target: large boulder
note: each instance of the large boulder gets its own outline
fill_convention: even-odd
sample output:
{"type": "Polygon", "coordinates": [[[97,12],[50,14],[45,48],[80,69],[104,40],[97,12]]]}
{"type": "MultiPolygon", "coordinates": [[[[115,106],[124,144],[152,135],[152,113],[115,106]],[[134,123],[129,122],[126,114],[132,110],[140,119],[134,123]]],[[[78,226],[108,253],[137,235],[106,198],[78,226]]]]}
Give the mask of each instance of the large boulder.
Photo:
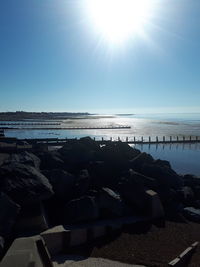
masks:
{"type": "Polygon", "coordinates": [[[46,176],[53,187],[54,193],[55,191],[55,196],[62,200],[67,201],[68,201],[73,198],[75,192],[76,177],[71,174],[63,170],[59,169],[56,169],[52,170],[47,170],[43,171],[43,174],[46,176]]]}
{"type": "Polygon", "coordinates": [[[123,199],[125,199],[129,205],[133,208],[134,211],[141,213],[146,212],[147,205],[148,203],[148,199],[146,193],[146,187],[145,187],[143,182],[138,175],[134,175],[136,174],[130,170],[125,176],[121,178],[120,182],[118,184],[118,190],[123,199]]]}
{"type": "Polygon", "coordinates": [[[66,167],[66,166],[64,162],[61,158],[61,156],[59,152],[55,151],[45,151],[47,152],[39,153],[38,156],[39,156],[41,161],[41,166],[39,167],[43,170],[63,169],[66,167]]]}
{"type": "Polygon", "coordinates": [[[189,174],[187,174],[183,176],[184,185],[187,186],[191,186],[189,187],[193,188],[197,186],[200,186],[200,180],[197,176],[189,174]]]}
{"type": "Polygon", "coordinates": [[[4,165],[0,168],[0,178],[2,186],[2,191],[6,193],[13,200],[17,203],[21,205],[28,205],[31,203],[35,203],[48,198],[53,195],[53,190],[51,185],[46,177],[39,172],[36,168],[16,162],[11,162],[11,163],[4,165]]]}
{"type": "Polygon", "coordinates": [[[186,207],[185,209],[184,207],[183,213],[184,217],[189,220],[191,221],[200,223],[200,209],[196,209],[192,207],[186,207]]]}
{"type": "Polygon", "coordinates": [[[101,160],[102,160],[113,168],[113,172],[115,169],[118,173],[118,171],[126,170],[129,166],[129,160],[134,157],[135,157],[140,154],[140,151],[132,148],[127,144],[122,142],[109,142],[104,146],[102,146],[101,151],[101,160]]]}
{"type": "Polygon", "coordinates": [[[143,165],[146,164],[152,164],[154,161],[153,157],[149,154],[148,154],[145,152],[141,153],[140,153],[135,157],[129,161],[130,165],[130,169],[131,168],[136,171],[139,172],[141,172],[143,168],[143,165]]]}
{"type": "Polygon", "coordinates": [[[158,159],[154,161],[154,164],[158,166],[171,168],[171,166],[170,162],[165,160],[158,159]]]}
{"type": "MultiPolygon", "coordinates": [[[[9,236],[16,221],[18,214],[20,210],[20,206],[13,201],[5,194],[1,192],[0,195],[0,236],[7,237],[5,238],[9,237],[9,236]]],[[[0,238],[0,248],[1,246],[1,242],[2,240],[0,238]]],[[[0,249],[1,251],[1,247],[0,249]]]]}
{"type": "Polygon", "coordinates": [[[85,169],[80,171],[76,178],[75,191],[76,197],[78,197],[82,196],[86,194],[90,187],[90,176],[87,169],[85,169]]]}
{"type": "Polygon", "coordinates": [[[59,152],[61,155],[63,160],[68,164],[74,164],[78,166],[79,165],[87,164],[89,162],[93,160],[96,160],[98,151],[99,151],[99,148],[94,140],[93,142],[91,138],[84,139],[68,141],[60,150],[59,148],[59,152]]]}
{"type": "Polygon", "coordinates": [[[64,223],[75,223],[85,221],[94,220],[98,218],[99,216],[99,212],[98,207],[94,198],[95,197],[86,196],[81,198],[72,200],[66,205],[64,212],[64,223]]]}
{"type": "Polygon", "coordinates": [[[182,190],[183,190],[183,194],[184,198],[183,200],[185,205],[188,206],[192,205],[193,204],[195,199],[194,197],[194,193],[191,187],[187,186],[184,186],[182,190]]]}
{"type": "Polygon", "coordinates": [[[19,153],[13,154],[12,153],[7,161],[6,161],[7,163],[14,162],[23,163],[21,164],[29,165],[36,168],[37,169],[39,169],[40,165],[40,160],[37,156],[30,152],[24,151],[19,153]]]}
{"type": "Polygon", "coordinates": [[[115,192],[109,188],[102,188],[99,193],[98,200],[98,205],[101,213],[103,217],[106,216],[110,217],[115,216],[121,216],[125,215],[126,211],[128,214],[128,208],[123,201],[120,196],[117,192],[115,192]]]}
{"type": "Polygon", "coordinates": [[[98,152],[100,148],[99,144],[90,137],[88,135],[87,137],[83,137],[79,139],[79,142],[84,145],[88,147],[88,149],[98,152]]]}
{"type": "Polygon", "coordinates": [[[175,172],[174,170],[167,166],[166,165],[164,166],[159,165],[153,162],[154,163],[148,163],[144,164],[142,169],[141,172],[143,174],[149,177],[155,178],[158,183],[159,186],[163,186],[177,190],[182,188],[184,183],[182,177],[175,172]]]}

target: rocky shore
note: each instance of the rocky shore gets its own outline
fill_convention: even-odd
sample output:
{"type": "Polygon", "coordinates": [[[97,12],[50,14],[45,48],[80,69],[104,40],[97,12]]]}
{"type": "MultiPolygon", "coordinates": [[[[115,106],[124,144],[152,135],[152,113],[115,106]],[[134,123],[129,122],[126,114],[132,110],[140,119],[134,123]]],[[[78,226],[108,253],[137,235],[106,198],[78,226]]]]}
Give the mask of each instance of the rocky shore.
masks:
{"type": "Polygon", "coordinates": [[[37,147],[27,151],[11,153],[0,153],[0,255],[3,255],[13,239],[19,236],[29,235],[41,232],[52,226],[62,224],[74,224],[102,219],[113,218],[135,215],[149,216],[149,200],[145,192],[149,189],[157,192],[164,209],[163,219],[191,220],[200,223],[200,179],[192,175],[178,175],[171,167],[169,161],[159,160],[154,160],[151,155],[139,151],[122,142],[108,142],[103,146],[88,137],[77,140],[70,141],[60,149],[50,151],[44,146],[37,147]]]}

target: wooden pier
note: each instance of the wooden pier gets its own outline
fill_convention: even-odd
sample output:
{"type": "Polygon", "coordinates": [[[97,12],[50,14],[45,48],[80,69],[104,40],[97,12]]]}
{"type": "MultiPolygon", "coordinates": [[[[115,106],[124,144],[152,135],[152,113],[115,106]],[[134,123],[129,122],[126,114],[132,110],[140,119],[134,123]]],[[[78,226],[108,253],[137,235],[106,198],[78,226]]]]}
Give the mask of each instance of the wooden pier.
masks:
{"type": "MultiPolygon", "coordinates": [[[[35,149],[38,145],[40,146],[44,146],[48,149],[49,146],[59,147],[63,146],[67,143],[73,142],[79,139],[75,138],[71,139],[66,138],[62,139],[56,138],[31,139],[20,139],[9,137],[0,137],[0,152],[5,152],[14,153],[12,152],[31,150],[35,147],[35,149]]],[[[94,139],[98,144],[103,145],[104,145],[110,142],[116,143],[119,142],[130,144],[135,144],[144,145],[148,144],[149,146],[152,144],[163,144],[163,146],[166,144],[196,144],[200,143],[200,136],[198,136],[194,138],[191,137],[187,138],[183,137],[183,138],[176,137],[175,139],[171,138],[168,140],[165,138],[161,138],[163,139],[156,138],[156,140],[151,140],[150,136],[149,138],[150,139],[146,140],[142,137],[139,141],[139,139],[134,138],[130,140],[128,137],[122,140],[121,140],[119,136],[117,140],[112,138],[108,139],[104,139],[104,138],[99,139],[94,138],[94,139]]]]}
{"type": "MultiPolygon", "coordinates": [[[[107,143],[110,142],[121,142],[131,144],[173,144],[192,143],[200,143],[200,138],[199,136],[193,137],[191,136],[187,138],[185,136],[181,137],[181,138],[177,136],[176,138],[169,137],[169,139],[166,139],[168,138],[164,136],[160,140],[157,136],[154,140],[150,136],[146,141],[143,136],[142,138],[137,140],[135,136],[132,140],[127,137],[124,139],[120,139],[122,138],[118,137],[117,140],[112,138],[108,139],[104,139],[103,137],[100,139],[94,138],[94,140],[98,143],[102,145],[107,143]]],[[[50,146],[62,146],[67,143],[72,142],[79,139],[75,138],[71,139],[66,138],[62,139],[56,138],[45,138],[41,139],[21,139],[18,141],[27,141],[28,143],[35,144],[46,144],[50,146]]]]}

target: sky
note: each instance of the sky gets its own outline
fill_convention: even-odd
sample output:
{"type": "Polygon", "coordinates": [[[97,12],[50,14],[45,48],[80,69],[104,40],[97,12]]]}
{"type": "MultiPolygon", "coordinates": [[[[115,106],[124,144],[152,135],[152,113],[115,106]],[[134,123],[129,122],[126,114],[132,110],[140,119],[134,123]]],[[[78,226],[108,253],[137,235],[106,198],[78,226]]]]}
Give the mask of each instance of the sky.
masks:
{"type": "MultiPolygon", "coordinates": [[[[92,21],[84,0],[0,0],[0,111],[14,111],[18,110],[33,111],[59,111],[110,113],[121,113],[200,112],[200,87],[200,0],[149,0],[154,2],[151,14],[142,26],[142,33],[133,33],[124,41],[116,44],[105,38],[96,26],[95,21],[92,21]]],[[[112,21],[112,9],[109,17],[112,21]]],[[[113,5],[113,13],[116,6],[113,5]]]]}

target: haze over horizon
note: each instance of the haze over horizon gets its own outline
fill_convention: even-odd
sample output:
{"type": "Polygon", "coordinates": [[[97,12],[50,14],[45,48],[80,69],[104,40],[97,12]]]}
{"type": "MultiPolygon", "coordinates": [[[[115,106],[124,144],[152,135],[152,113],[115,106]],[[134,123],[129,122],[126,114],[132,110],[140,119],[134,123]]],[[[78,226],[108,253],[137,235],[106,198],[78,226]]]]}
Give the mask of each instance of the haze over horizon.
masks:
{"type": "Polygon", "coordinates": [[[143,0],[143,4],[138,4],[140,0],[124,0],[124,7],[119,0],[92,0],[63,0],[59,1],[39,0],[1,0],[0,9],[0,111],[12,111],[21,110],[30,111],[83,112],[111,114],[118,113],[175,113],[200,112],[200,88],[200,55],[199,51],[200,39],[200,1],[176,0],[150,0],[151,6],[143,0]]]}

